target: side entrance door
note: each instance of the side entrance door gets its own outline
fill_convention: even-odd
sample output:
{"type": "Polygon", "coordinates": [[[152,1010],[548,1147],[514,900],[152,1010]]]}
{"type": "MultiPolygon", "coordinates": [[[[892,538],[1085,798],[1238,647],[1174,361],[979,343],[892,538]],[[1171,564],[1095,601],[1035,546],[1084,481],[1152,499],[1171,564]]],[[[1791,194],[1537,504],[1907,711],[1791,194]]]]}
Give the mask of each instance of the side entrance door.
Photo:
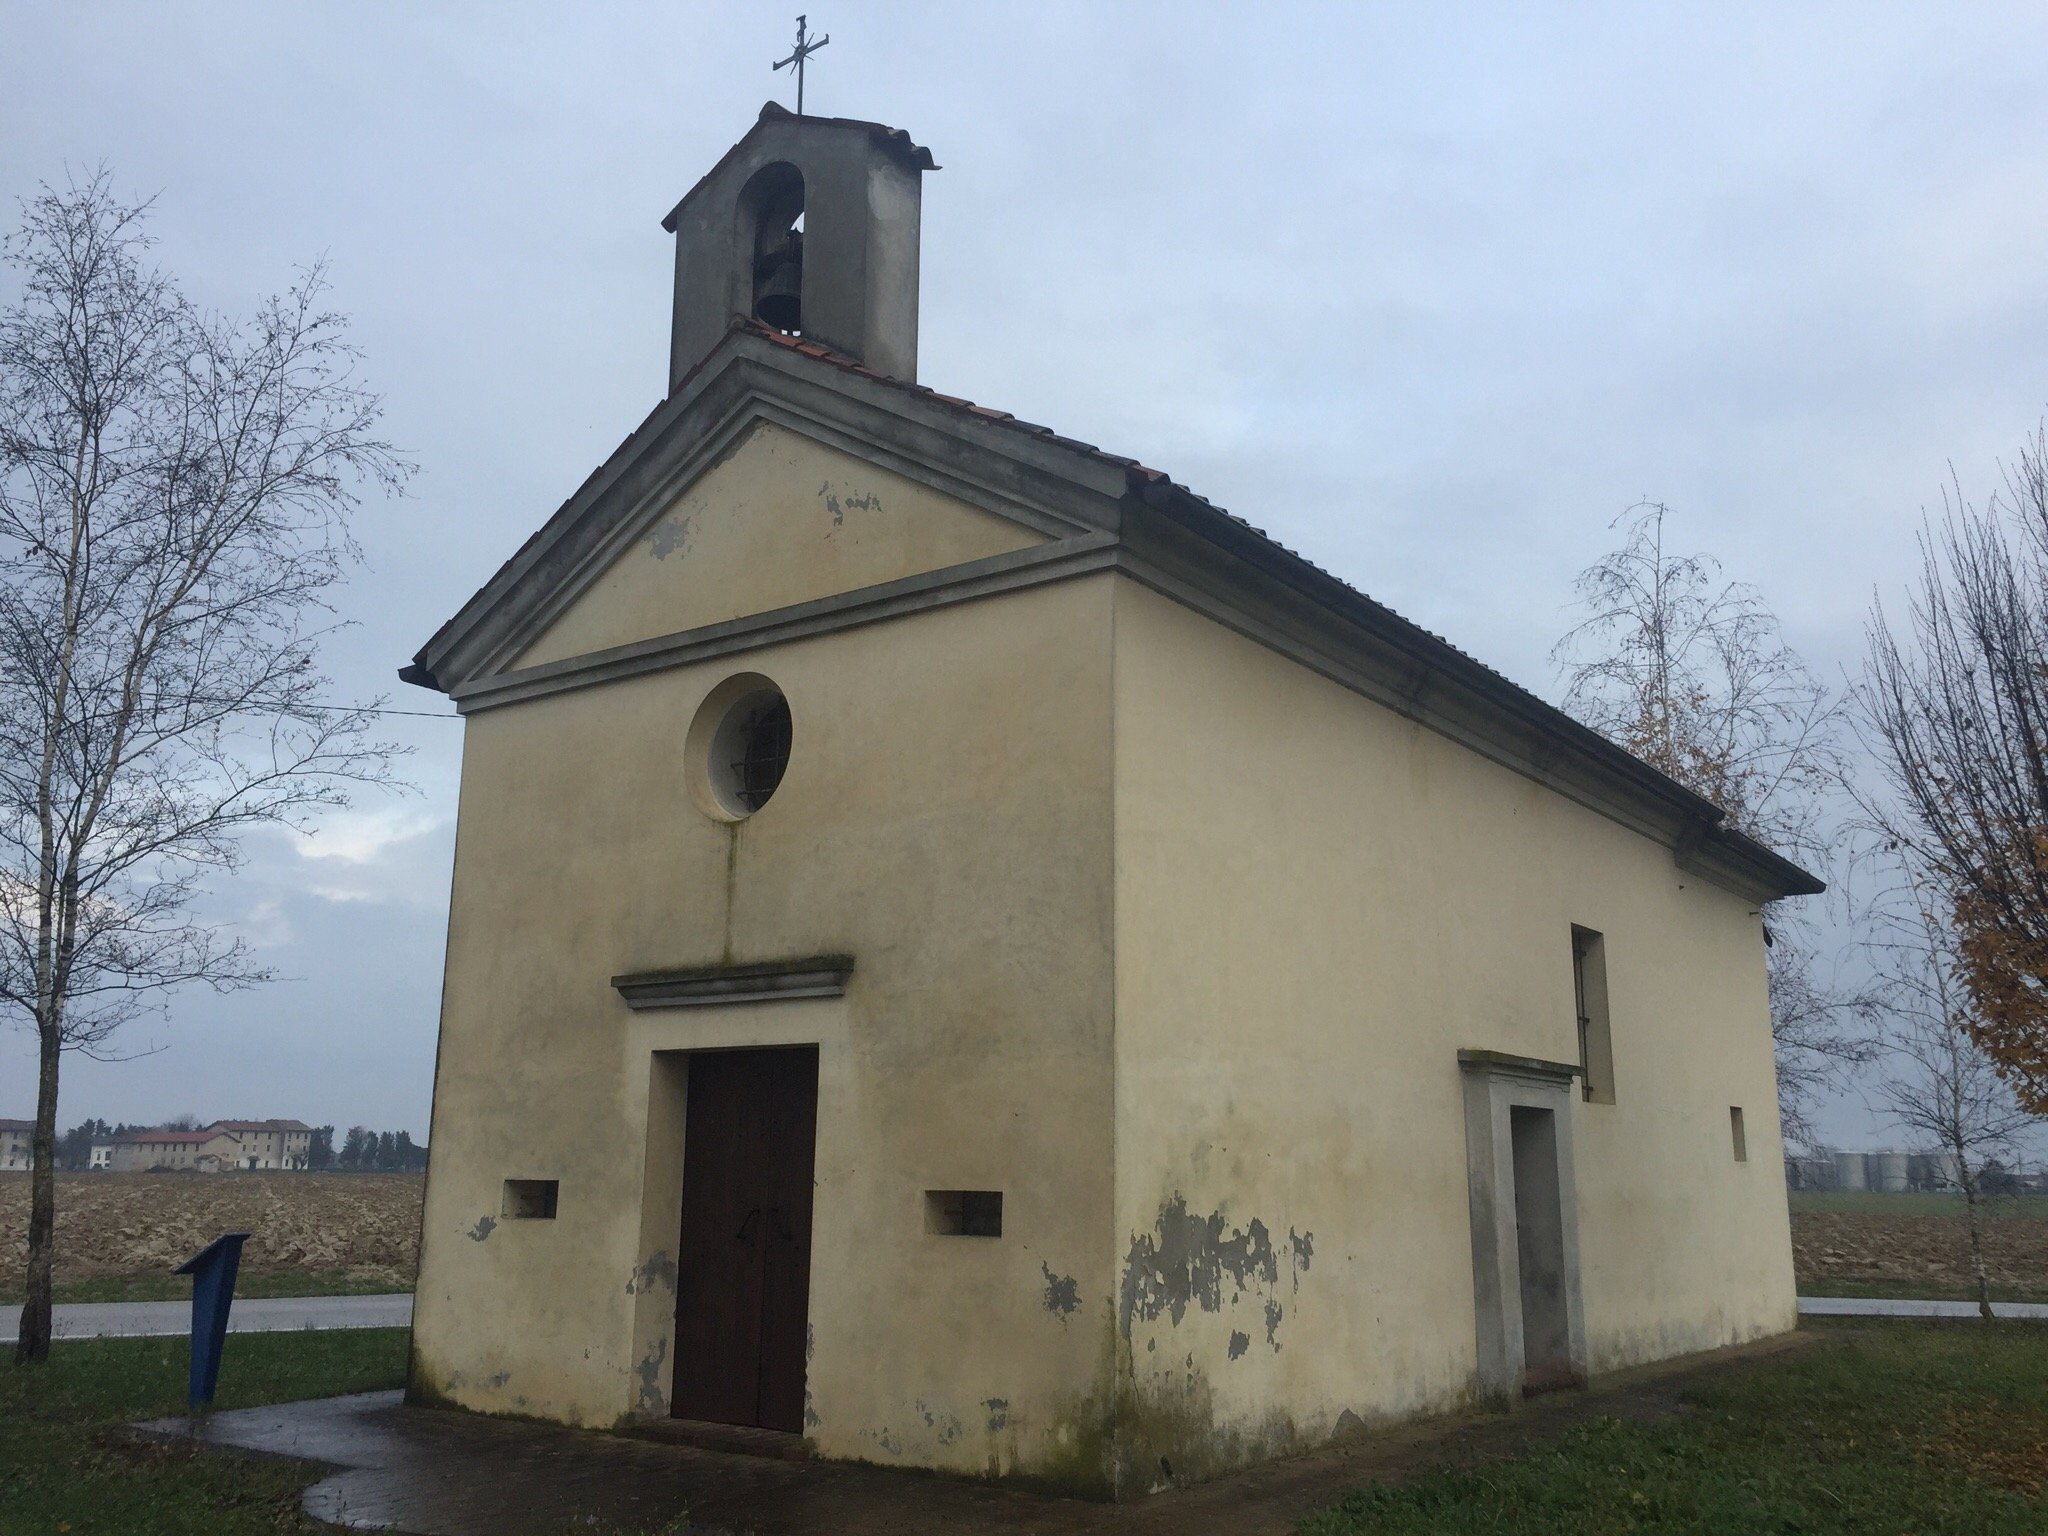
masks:
{"type": "Polygon", "coordinates": [[[802,1432],[803,1420],[818,1061],[815,1047],[693,1053],[689,1060],[672,1413],[679,1418],[802,1432]]]}

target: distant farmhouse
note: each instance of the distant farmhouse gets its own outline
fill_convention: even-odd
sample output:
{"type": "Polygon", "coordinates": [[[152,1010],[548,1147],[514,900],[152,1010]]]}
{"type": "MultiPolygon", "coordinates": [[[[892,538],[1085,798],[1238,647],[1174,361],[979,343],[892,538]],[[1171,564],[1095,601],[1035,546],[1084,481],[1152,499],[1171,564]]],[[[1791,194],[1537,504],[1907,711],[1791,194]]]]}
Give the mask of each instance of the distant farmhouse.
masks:
{"type": "Polygon", "coordinates": [[[146,1128],[121,1132],[112,1139],[109,1163],[102,1165],[95,1148],[93,1166],[110,1166],[113,1171],[223,1171],[302,1170],[308,1167],[312,1128],[298,1121],[273,1119],[262,1121],[220,1121],[202,1129],[146,1128]]]}
{"type": "Polygon", "coordinates": [[[33,1122],[27,1120],[0,1118],[0,1171],[27,1171],[33,1166],[31,1145],[33,1122]]]}

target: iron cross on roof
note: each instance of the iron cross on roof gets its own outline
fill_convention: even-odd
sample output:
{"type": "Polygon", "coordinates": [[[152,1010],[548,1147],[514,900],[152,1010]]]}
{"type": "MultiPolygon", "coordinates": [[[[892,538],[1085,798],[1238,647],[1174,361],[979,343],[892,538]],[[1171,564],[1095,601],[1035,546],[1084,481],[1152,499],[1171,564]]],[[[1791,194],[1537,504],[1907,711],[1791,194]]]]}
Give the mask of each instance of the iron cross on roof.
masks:
{"type": "Polygon", "coordinates": [[[807,17],[801,14],[798,18],[798,30],[796,44],[790,56],[773,64],[773,69],[778,72],[785,67],[793,66],[797,83],[797,115],[803,115],[803,96],[805,64],[809,56],[829,43],[829,34],[815,39],[807,38],[806,31],[807,17]]]}

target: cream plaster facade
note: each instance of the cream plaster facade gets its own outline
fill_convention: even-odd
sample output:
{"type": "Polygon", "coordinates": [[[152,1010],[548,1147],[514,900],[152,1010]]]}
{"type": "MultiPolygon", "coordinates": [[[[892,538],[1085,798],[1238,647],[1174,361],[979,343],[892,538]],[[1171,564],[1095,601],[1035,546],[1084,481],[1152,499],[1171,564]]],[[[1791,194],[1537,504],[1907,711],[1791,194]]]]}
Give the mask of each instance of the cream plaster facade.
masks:
{"type": "MultiPolygon", "coordinates": [[[[813,1041],[821,1049],[808,1431],[820,1454],[1138,1491],[1158,1480],[1161,1456],[1184,1477],[1325,1440],[1358,1424],[1460,1406],[1474,1394],[1472,1253],[1457,1050],[1470,1047],[1559,1061],[1576,1056],[1569,933],[1574,922],[1606,933],[1618,1101],[1573,1108],[1588,1369],[1598,1371],[1787,1330],[1795,1321],[1756,902],[1678,869],[1669,849],[1121,575],[1110,571],[487,710],[469,718],[416,1339],[415,1390],[467,1406],[600,1425],[667,1411],[688,1051],[813,1041]],[[795,746],[775,798],[738,824],[709,818],[689,798],[682,743],[700,700],[737,670],[770,676],[790,700],[795,746]],[[607,982],[614,975],[830,953],[856,957],[844,998],[633,1012],[607,982]],[[932,1187],[1003,1190],[1004,1238],[976,1245],[924,1232],[921,1192],[932,1187]],[[505,1178],[560,1180],[557,1220],[506,1219],[505,1178]],[[1731,1161],[1728,1107],[1748,1113],[1752,1161],[1731,1161]]],[[[823,492],[888,509],[903,548],[957,515],[987,549],[986,516],[777,426],[762,425],[713,472],[724,491],[782,521],[793,589],[825,593],[867,509],[818,518],[823,492]]],[[[655,636],[691,605],[692,558],[648,532],[604,585],[639,597],[608,614],[615,644],[655,636]]],[[[710,562],[726,606],[751,609],[742,562],[710,562]]]]}
{"type": "Polygon", "coordinates": [[[1150,469],[915,387],[915,146],[892,129],[770,112],[669,218],[680,239],[675,387],[630,439],[423,649],[405,679],[447,693],[468,717],[410,1388],[415,1398],[599,1427],[668,1414],[678,1395],[678,1277],[693,1053],[795,1045],[817,1050],[802,1433],[817,1454],[1129,1496],[1404,1418],[1788,1330],[1796,1321],[1765,991],[1762,904],[1816,882],[1724,826],[1715,808],[1150,469]],[[724,314],[757,266],[710,273],[751,188],[797,175],[845,192],[886,161],[894,200],[818,199],[805,249],[852,248],[833,219],[909,219],[863,246],[884,266],[801,277],[872,362],[724,314]],[[789,707],[787,773],[749,816],[704,793],[704,710],[772,683],[789,707]],[[1601,934],[1613,1102],[1581,1097],[1573,928],[1601,934]],[[931,1231],[927,1192],[1000,1192],[999,1238],[931,1231]],[[1735,1108],[1746,1117],[1748,1161],[1729,1142],[1735,1108]]]}
{"type": "Polygon", "coordinates": [[[1587,1368],[1595,1373],[1790,1330],[1796,1318],[1757,905],[1676,868],[1668,850],[1149,591],[1120,581],[1115,601],[1117,1233],[1161,1246],[1180,1211],[1221,1221],[1224,1240],[1262,1221],[1276,1260],[1254,1284],[1226,1285],[1218,1310],[1129,1319],[1133,1395],[1171,1432],[1191,1429],[1173,1464],[1226,1463],[1328,1439],[1348,1424],[1459,1407],[1474,1391],[1473,1262],[1458,1051],[1467,1047],[1555,1061],[1577,1060],[1570,934],[1574,922],[1606,934],[1617,1102],[1572,1105],[1587,1368]],[[1733,1162],[1727,1111],[1740,1104],[1753,1127],[1750,1162],[1733,1162]]]}

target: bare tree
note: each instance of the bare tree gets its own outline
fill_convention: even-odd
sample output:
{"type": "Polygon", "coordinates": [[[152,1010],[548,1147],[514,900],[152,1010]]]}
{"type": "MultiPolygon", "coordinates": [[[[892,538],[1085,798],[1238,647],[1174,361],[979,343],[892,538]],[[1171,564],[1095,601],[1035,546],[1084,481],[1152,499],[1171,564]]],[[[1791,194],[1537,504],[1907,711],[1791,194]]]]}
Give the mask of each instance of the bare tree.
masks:
{"type": "Polygon", "coordinates": [[[39,1070],[26,1284],[15,1358],[30,1363],[48,1355],[54,1229],[54,1141],[60,1064],[65,1051],[108,1053],[116,1030],[187,982],[228,990],[264,979],[241,942],[192,910],[205,878],[236,867],[241,834],[263,824],[300,825],[362,783],[387,780],[393,748],[370,737],[373,709],[330,706],[315,647],[334,622],[324,598],[356,556],[346,518],[364,484],[398,490],[409,469],[374,432],[380,404],[355,379],[343,320],[321,308],[317,267],[242,323],[196,309],[148,260],[147,208],[118,201],[104,173],[28,199],[5,254],[21,280],[18,300],[0,316],[0,1005],[37,1034],[39,1070]]]}
{"type": "MultiPolygon", "coordinates": [[[[1783,641],[1777,619],[1754,588],[1722,579],[1718,562],[1704,554],[1674,554],[1666,545],[1668,506],[1646,500],[1618,518],[1623,544],[1581,573],[1575,586],[1583,616],[1551,653],[1565,678],[1564,709],[1722,809],[1737,828],[1787,856],[1826,870],[1833,861],[1832,812],[1848,770],[1842,743],[1842,702],[1783,641]]],[[[1769,973],[1781,1116],[1787,1139],[1812,1144],[1811,1109],[1824,1086],[1844,1068],[1869,1058],[1869,1044],[1860,1022],[1869,1001],[1861,991],[1840,986],[1832,966],[1825,973],[1808,925],[1791,912],[1772,913],[1769,973]]]]}
{"type": "Polygon", "coordinates": [[[1877,1090],[1896,1124],[1934,1144],[1946,1158],[1965,1201],[1975,1290],[1982,1317],[1992,1318],[1981,1227],[1982,1173],[1997,1154],[2010,1153],[2015,1138],[2031,1121],[1974,1037],[1973,1001],[1959,969],[1958,935],[1941,911],[1946,900],[1919,881],[1908,880],[1893,910],[1885,913],[1871,948],[1884,1008],[1887,1071],[1877,1090]]]}
{"type": "Polygon", "coordinates": [[[2030,1111],[2048,1112],[2048,425],[2042,426],[1981,509],[1963,499],[1958,481],[1944,497],[1944,515],[1922,534],[1922,568],[1904,623],[1896,630],[1880,604],[1869,621],[1870,666],[1858,692],[1859,716],[1891,796],[1869,810],[1891,843],[1922,869],[1950,906],[1962,976],[1975,1002],[1968,1027],[2030,1111]]]}
{"type": "Polygon", "coordinates": [[[1819,1148],[1819,1131],[1812,1114],[1825,1093],[1849,1068],[1869,1062],[1875,1053],[1869,1027],[1876,1003],[1873,990],[1864,979],[1844,980],[1840,967],[1824,959],[1799,924],[1777,923],[1771,937],[1767,967],[1782,1135],[1789,1144],[1811,1151],[1819,1148]]]}

